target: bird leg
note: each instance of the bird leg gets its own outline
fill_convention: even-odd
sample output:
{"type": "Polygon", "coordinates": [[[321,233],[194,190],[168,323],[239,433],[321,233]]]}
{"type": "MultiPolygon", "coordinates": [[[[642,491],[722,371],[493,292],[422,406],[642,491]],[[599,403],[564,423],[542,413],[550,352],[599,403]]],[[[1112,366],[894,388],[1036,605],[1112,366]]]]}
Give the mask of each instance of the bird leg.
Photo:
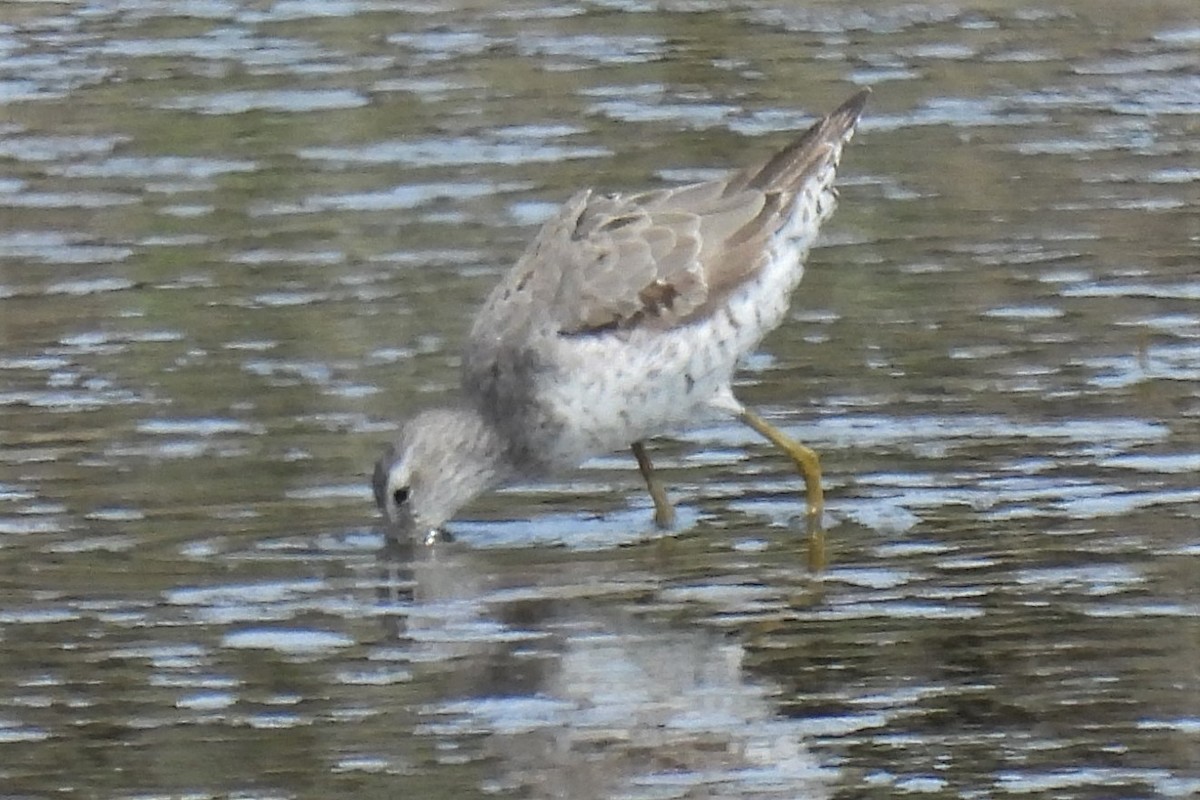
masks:
{"type": "Polygon", "coordinates": [[[807,509],[807,526],[809,537],[809,567],[818,572],[826,565],[825,538],[821,523],[824,503],[819,456],[814,450],[792,439],[752,411],[743,408],[738,415],[739,420],[753,429],[785,453],[793,462],[805,482],[807,509]]]}
{"type": "Polygon", "coordinates": [[[675,519],[675,512],[663,486],[654,470],[643,443],[639,441],[631,444],[631,449],[635,458],[655,507],[654,521],[657,527],[664,530],[673,527],[675,519]]]}

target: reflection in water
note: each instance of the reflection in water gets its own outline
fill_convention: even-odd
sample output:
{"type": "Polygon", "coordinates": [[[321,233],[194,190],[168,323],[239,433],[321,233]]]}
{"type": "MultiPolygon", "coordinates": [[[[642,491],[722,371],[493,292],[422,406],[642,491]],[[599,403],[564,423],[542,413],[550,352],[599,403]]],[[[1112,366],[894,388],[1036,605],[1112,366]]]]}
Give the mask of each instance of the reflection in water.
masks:
{"type": "Polygon", "coordinates": [[[896,796],[1189,797],[1200,794],[1200,659],[1197,339],[1196,20],[1194,0],[1152,3],[787,3],[425,4],[128,1],[0,4],[0,783],[8,796],[56,796],[82,786],[102,797],[892,797],[896,796]],[[365,472],[396,419],[454,386],[467,318],[544,217],[579,185],[624,191],[709,177],[767,151],[854,85],[873,84],[876,96],[842,183],[843,205],[811,261],[791,318],[746,365],[739,394],[825,456],[832,566],[818,583],[804,573],[794,477],[749,431],[719,425],[655,444],[653,456],[680,508],[680,533],[661,537],[627,458],[597,458],[556,485],[515,488],[478,502],[449,545],[381,553],[365,472]]]}
{"type": "Polygon", "coordinates": [[[418,549],[415,561],[381,561],[388,570],[384,585],[394,586],[402,602],[393,607],[396,639],[416,665],[462,664],[450,695],[422,705],[416,734],[454,744],[455,756],[495,765],[484,786],[529,796],[567,797],[659,797],[664,792],[700,792],[705,796],[829,796],[832,776],[806,749],[804,725],[779,717],[770,700],[772,689],[751,679],[743,667],[744,649],[736,640],[709,628],[682,630],[666,621],[648,620],[627,604],[638,595],[654,595],[651,577],[628,573],[604,577],[595,570],[559,572],[560,585],[549,572],[536,588],[481,585],[481,570],[489,567],[469,550],[441,546],[418,549]]]}

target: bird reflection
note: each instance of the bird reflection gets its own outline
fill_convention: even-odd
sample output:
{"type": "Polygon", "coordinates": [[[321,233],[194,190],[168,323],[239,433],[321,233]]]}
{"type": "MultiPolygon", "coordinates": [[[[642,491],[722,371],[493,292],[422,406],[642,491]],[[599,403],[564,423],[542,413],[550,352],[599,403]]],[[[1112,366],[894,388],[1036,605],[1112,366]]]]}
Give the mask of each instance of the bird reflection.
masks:
{"type": "Polygon", "coordinates": [[[542,553],[535,565],[515,551],[485,550],[440,541],[432,545],[389,542],[380,552],[379,598],[388,603],[385,624],[414,665],[414,680],[437,678],[438,696],[421,706],[419,732],[453,742],[457,754],[478,764],[488,788],[533,797],[826,797],[832,794],[838,772],[821,765],[807,748],[804,722],[782,716],[772,699],[779,689],[746,672],[744,645],[721,631],[689,621],[687,613],[666,614],[660,576],[635,559],[591,558],[575,553],[555,564],[542,553]]]}

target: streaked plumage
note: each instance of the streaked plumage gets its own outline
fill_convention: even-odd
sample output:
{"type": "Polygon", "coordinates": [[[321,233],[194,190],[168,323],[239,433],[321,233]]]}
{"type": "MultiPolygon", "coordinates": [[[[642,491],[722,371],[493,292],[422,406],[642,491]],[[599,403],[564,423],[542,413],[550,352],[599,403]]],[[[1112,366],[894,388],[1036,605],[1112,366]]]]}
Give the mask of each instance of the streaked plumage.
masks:
{"type": "MultiPolygon", "coordinates": [[[[833,179],[841,150],[852,134],[869,92],[860,92],[768,160],[715,181],[630,195],[578,192],[544,225],[512,270],[501,280],[478,313],[464,352],[462,397],[452,406],[423,412],[409,421],[375,467],[375,496],[388,519],[406,529],[427,533],[447,520],[474,496],[496,485],[539,478],[575,466],[590,456],[629,446],[716,414],[735,415],[776,441],[732,395],[730,384],[738,360],[784,319],[791,293],[803,274],[802,262],[822,222],[836,206],[833,179]]],[[[639,445],[635,452],[654,496],[659,524],[670,524],[670,509],[639,445]]]]}

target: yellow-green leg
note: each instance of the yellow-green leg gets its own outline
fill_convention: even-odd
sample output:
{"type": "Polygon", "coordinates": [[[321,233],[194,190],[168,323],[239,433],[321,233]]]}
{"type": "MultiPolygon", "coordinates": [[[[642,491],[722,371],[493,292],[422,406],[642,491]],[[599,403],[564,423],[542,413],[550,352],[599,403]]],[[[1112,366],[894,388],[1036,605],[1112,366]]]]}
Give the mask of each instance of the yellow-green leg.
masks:
{"type": "Polygon", "coordinates": [[[654,470],[643,443],[639,441],[632,444],[631,448],[637,463],[655,507],[654,523],[661,529],[669,529],[674,525],[675,513],[663,486],[654,470]]]}
{"type": "Polygon", "coordinates": [[[815,451],[789,437],[752,411],[744,408],[739,414],[739,419],[757,432],[789,456],[804,480],[807,504],[808,558],[810,568],[817,570],[823,569],[827,562],[826,546],[822,522],[824,499],[821,481],[822,476],[819,457],[815,451]]]}

